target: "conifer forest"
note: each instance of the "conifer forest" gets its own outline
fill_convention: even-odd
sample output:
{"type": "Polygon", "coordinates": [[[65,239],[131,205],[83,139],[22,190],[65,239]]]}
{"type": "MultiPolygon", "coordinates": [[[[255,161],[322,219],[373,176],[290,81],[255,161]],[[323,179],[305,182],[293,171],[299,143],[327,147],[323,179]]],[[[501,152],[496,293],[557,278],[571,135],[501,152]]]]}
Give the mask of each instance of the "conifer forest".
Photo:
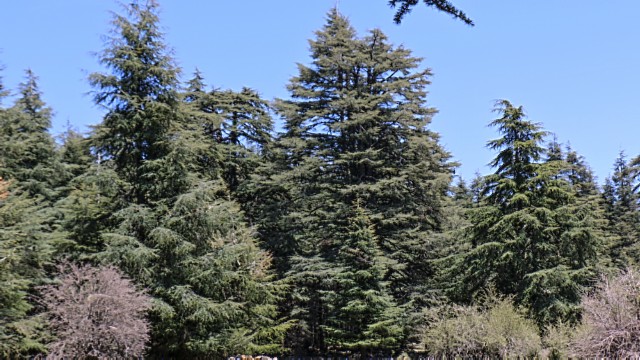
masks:
{"type": "MultiPolygon", "coordinates": [[[[640,157],[623,153],[611,161],[613,173],[599,184],[586,159],[525,112],[526,105],[496,100],[494,118],[485,120],[496,135],[485,142],[493,154],[490,173],[463,180],[454,173],[459,166],[429,123],[436,112],[429,101],[431,70],[407,48],[395,45],[380,29],[358,34],[337,8],[328,9],[324,24],[307,43],[310,61],[302,62],[287,84],[288,98],[264,99],[257,88],[214,89],[199,71],[183,75],[162,30],[158,2],[140,0],[124,6],[105,27],[106,41],[96,56],[105,71],[89,74],[93,103],[106,111],[87,134],[70,129],[57,139],[50,132],[54,104],[44,103],[36,74],[29,69],[16,89],[0,88],[0,359],[224,359],[239,357],[318,358],[346,359],[633,358],[640,357],[640,157]]],[[[414,6],[428,6],[466,27],[473,19],[448,1],[390,1],[389,21],[401,22],[414,6]]]]}

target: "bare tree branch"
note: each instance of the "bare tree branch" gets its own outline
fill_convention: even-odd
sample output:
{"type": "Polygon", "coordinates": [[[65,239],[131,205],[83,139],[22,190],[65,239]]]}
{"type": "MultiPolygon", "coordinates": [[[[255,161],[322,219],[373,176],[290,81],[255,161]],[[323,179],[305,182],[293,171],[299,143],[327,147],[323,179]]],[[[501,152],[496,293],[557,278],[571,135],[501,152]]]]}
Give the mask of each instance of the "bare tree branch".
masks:
{"type": "MultiPolygon", "coordinates": [[[[440,11],[447,13],[469,25],[474,26],[473,21],[462,11],[457,8],[448,0],[423,0],[424,4],[429,7],[433,7],[440,11]]],[[[389,5],[393,8],[398,8],[394,17],[394,21],[396,24],[400,24],[405,15],[411,12],[412,8],[418,4],[419,0],[389,0],[389,5]]]]}
{"type": "Polygon", "coordinates": [[[51,358],[85,358],[90,357],[99,359],[116,358],[131,358],[143,356],[149,336],[149,324],[145,317],[145,313],[150,307],[150,297],[142,291],[137,290],[133,283],[124,277],[117,268],[111,266],[98,268],[65,263],[59,267],[61,275],[58,284],[43,287],[42,292],[43,303],[47,306],[46,316],[57,340],[48,346],[51,358]]]}

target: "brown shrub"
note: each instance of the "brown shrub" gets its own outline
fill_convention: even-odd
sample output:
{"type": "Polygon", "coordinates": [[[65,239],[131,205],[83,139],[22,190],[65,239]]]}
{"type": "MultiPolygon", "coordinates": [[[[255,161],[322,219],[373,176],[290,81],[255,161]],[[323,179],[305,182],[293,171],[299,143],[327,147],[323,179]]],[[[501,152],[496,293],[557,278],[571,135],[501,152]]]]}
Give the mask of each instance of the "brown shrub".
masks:
{"type": "Polygon", "coordinates": [[[4,180],[0,175],[0,200],[2,200],[6,199],[9,195],[9,190],[10,182],[6,180],[4,180]]]}
{"type": "Polygon", "coordinates": [[[49,358],[94,358],[98,359],[115,358],[132,358],[141,356],[144,352],[149,336],[149,325],[144,315],[150,306],[150,297],[135,288],[134,284],[123,276],[119,270],[111,266],[97,268],[86,265],[82,266],[66,263],[59,267],[61,273],[58,284],[43,287],[42,294],[43,301],[47,308],[45,315],[49,321],[48,325],[52,329],[57,340],[47,346],[50,352],[49,358]]]}
{"type": "Polygon", "coordinates": [[[583,310],[582,324],[579,326],[569,348],[575,355],[586,358],[638,358],[640,354],[640,277],[634,269],[628,269],[614,278],[602,277],[594,292],[585,295],[582,300],[583,310]]]}

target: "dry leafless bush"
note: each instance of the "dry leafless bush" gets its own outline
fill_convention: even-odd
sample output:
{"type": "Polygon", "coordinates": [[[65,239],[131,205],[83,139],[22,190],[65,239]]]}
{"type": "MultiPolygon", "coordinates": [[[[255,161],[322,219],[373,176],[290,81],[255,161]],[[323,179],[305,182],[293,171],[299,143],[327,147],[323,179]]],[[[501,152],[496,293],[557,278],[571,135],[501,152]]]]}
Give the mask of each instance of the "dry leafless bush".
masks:
{"type": "Polygon", "coordinates": [[[96,359],[133,358],[143,355],[149,336],[149,324],[144,315],[150,306],[150,298],[143,292],[138,290],[130,280],[123,277],[119,270],[111,266],[98,268],[65,263],[59,267],[61,273],[58,284],[44,287],[42,291],[42,297],[47,309],[46,316],[57,340],[49,345],[49,358],[92,358],[96,359]]]}
{"type": "Polygon", "coordinates": [[[9,190],[10,182],[5,180],[0,176],[0,200],[2,200],[6,199],[9,195],[9,190]]]}
{"type": "Polygon", "coordinates": [[[582,300],[583,310],[583,320],[571,344],[571,350],[575,355],[586,358],[638,358],[640,354],[640,277],[635,270],[629,269],[614,278],[603,277],[592,293],[584,296],[582,300]]]}

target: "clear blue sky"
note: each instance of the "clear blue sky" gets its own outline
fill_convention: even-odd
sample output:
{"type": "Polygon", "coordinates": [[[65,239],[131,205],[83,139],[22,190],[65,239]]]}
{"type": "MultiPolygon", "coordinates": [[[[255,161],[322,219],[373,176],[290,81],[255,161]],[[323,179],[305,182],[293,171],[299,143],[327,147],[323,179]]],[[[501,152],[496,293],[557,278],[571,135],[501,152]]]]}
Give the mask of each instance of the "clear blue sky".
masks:
{"type": "MultiPolygon", "coordinates": [[[[640,0],[619,0],[614,2],[574,0],[553,1],[475,0],[452,0],[476,22],[476,27],[470,27],[444,14],[419,6],[399,26],[392,23],[393,12],[383,0],[340,0],[339,7],[360,34],[375,27],[383,30],[395,44],[402,44],[424,59],[423,65],[432,69],[434,74],[430,88],[430,104],[440,110],[431,127],[441,134],[441,141],[462,165],[458,172],[468,180],[475,172],[488,173],[486,165],[494,155],[484,147],[486,142],[497,135],[486,124],[496,116],[491,112],[494,100],[503,98],[524,106],[529,116],[586,157],[601,182],[610,174],[613,162],[622,149],[632,158],[640,153],[638,106],[640,102],[640,25],[637,21],[640,0]]],[[[308,63],[308,39],[324,24],[326,12],[335,5],[335,0],[209,1],[179,0],[159,0],[162,8],[161,19],[167,42],[174,50],[186,80],[197,66],[204,74],[208,84],[216,87],[238,89],[245,85],[256,89],[267,99],[287,96],[285,85],[296,72],[296,62],[308,63]]],[[[86,79],[89,73],[101,70],[93,53],[103,48],[102,36],[110,29],[110,11],[119,10],[117,2],[108,0],[21,0],[3,2],[0,14],[0,64],[6,66],[3,74],[5,86],[13,90],[23,78],[23,70],[29,67],[39,76],[44,98],[55,111],[53,133],[62,132],[68,122],[81,130],[100,121],[101,111],[92,104],[86,79]]]]}

